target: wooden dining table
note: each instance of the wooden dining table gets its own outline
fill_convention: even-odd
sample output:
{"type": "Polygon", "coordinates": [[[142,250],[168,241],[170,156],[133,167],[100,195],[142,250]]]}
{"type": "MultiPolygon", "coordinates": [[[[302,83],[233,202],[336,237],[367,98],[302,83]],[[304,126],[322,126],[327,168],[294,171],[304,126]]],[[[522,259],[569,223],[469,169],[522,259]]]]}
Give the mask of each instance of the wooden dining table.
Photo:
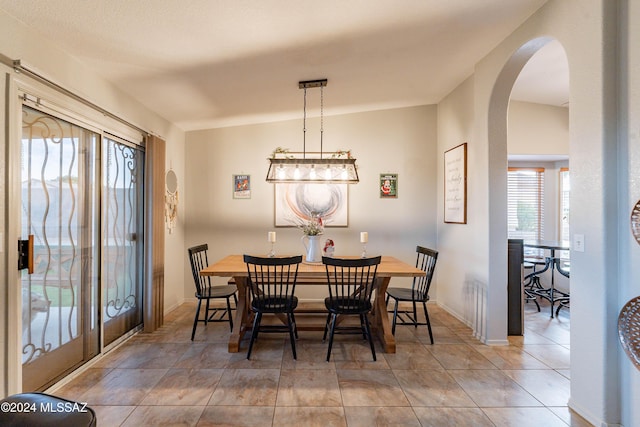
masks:
{"type": "MultiPolygon", "coordinates": [[[[376,296],[373,302],[373,307],[371,319],[372,325],[383,346],[385,353],[395,353],[396,349],[395,340],[391,330],[391,326],[385,300],[386,290],[392,277],[417,277],[426,275],[424,271],[400,260],[391,256],[382,256],[377,272],[375,289],[376,296]]],[[[228,352],[239,352],[241,340],[246,332],[252,329],[250,306],[250,292],[247,292],[247,286],[248,274],[246,265],[243,260],[243,255],[229,255],[202,269],[200,275],[206,276],[229,277],[233,278],[238,289],[238,302],[234,322],[234,328],[229,338],[228,347],[228,352]]],[[[298,286],[322,286],[327,287],[325,266],[321,264],[303,263],[299,265],[297,280],[298,286]]],[[[304,323],[297,321],[297,329],[303,331],[309,328],[304,323]]]]}

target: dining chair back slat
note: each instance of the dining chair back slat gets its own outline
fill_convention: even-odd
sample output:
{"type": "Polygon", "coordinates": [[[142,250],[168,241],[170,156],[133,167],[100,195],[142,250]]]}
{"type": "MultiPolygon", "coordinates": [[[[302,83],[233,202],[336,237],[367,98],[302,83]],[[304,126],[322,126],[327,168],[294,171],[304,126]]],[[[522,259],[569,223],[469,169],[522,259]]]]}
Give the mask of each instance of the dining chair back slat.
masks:
{"type": "Polygon", "coordinates": [[[290,332],[291,345],[294,359],[296,359],[295,339],[297,335],[294,312],[298,302],[295,291],[299,264],[302,262],[302,256],[280,257],[259,257],[245,254],[243,258],[247,268],[248,278],[247,285],[250,291],[251,303],[251,308],[255,315],[252,334],[246,359],[250,358],[254,343],[259,332],[290,332]],[[261,325],[262,317],[264,313],[285,314],[287,318],[287,325],[261,325]]]}
{"type": "Polygon", "coordinates": [[[424,271],[426,275],[422,276],[414,277],[412,289],[412,297],[417,301],[427,301],[438,256],[438,252],[428,248],[417,246],[416,249],[417,254],[416,263],[416,267],[424,271]]]}
{"type": "Polygon", "coordinates": [[[322,261],[326,269],[329,296],[325,300],[325,305],[328,311],[323,340],[329,335],[329,342],[326,361],[330,360],[334,333],[357,333],[368,339],[374,362],[376,359],[376,355],[369,323],[368,314],[372,308],[371,298],[375,286],[377,269],[381,261],[381,256],[369,258],[349,259],[323,257],[322,261]],[[360,327],[338,326],[338,315],[358,315],[360,319],[360,327]]]}

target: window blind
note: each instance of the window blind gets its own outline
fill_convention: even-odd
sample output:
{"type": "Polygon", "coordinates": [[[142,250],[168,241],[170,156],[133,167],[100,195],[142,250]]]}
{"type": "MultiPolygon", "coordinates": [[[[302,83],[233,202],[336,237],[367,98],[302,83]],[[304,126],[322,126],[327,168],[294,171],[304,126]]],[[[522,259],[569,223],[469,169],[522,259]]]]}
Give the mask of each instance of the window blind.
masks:
{"type": "Polygon", "coordinates": [[[531,240],[544,239],[544,168],[508,168],[508,238],[531,240]]]}

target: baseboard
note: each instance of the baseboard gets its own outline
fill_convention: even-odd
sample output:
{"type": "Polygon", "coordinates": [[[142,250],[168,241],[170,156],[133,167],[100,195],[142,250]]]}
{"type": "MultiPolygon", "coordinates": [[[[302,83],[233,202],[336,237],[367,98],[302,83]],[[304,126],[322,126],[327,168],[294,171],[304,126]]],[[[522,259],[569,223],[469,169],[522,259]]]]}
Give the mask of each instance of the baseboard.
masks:
{"type": "Polygon", "coordinates": [[[592,413],[576,403],[573,398],[570,397],[568,403],[568,407],[579,415],[587,421],[595,426],[606,427],[624,427],[620,424],[616,423],[608,423],[593,415],[592,413]]]}
{"type": "Polygon", "coordinates": [[[509,341],[507,340],[484,340],[483,343],[489,346],[507,346],[509,345],[509,341]]]}
{"type": "Polygon", "coordinates": [[[502,340],[487,340],[485,336],[478,331],[474,329],[472,322],[465,319],[454,310],[449,307],[445,304],[440,303],[436,301],[437,305],[451,315],[473,330],[473,336],[481,342],[487,345],[494,346],[505,346],[509,345],[508,339],[502,340]]]}
{"type": "Polygon", "coordinates": [[[175,304],[170,307],[165,307],[165,309],[163,313],[165,316],[171,312],[176,309],[186,301],[184,298],[183,300],[175,304]]]}
{"type": "Polygon", "coordinates": [[[461,316],[454,310],[445,304],[441,303],[437,301],[429,301],[434,303],[438,306],[457,319],[467,326],[473,329],[473,327],[470,321],[468,321],[461,316]]]}

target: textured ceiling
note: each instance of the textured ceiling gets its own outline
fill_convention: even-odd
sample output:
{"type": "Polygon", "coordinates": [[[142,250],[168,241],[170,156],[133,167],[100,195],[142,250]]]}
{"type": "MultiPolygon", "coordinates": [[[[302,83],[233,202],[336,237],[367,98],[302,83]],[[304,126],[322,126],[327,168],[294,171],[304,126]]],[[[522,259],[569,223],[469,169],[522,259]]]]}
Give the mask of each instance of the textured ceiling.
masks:
{"type": "MultiPolygon", "coordinates": [[[[543,4],[546,0],[328,0],[318,2],[294,0],[0,0],[0,8],[85,64],[148,107],[185,130],[192,130],[301,117],[302,94],[297,85],[300,80],[327,78],[330,82],[325,90],[325,115],[436,103],[472,74],[474,65],[543,4]]],[[[568,99],[568,76],[562,50],[551,46],[548,53],[536,55],[529,68],[514,91],[514,98],[562,106],[568,99]]]]}

